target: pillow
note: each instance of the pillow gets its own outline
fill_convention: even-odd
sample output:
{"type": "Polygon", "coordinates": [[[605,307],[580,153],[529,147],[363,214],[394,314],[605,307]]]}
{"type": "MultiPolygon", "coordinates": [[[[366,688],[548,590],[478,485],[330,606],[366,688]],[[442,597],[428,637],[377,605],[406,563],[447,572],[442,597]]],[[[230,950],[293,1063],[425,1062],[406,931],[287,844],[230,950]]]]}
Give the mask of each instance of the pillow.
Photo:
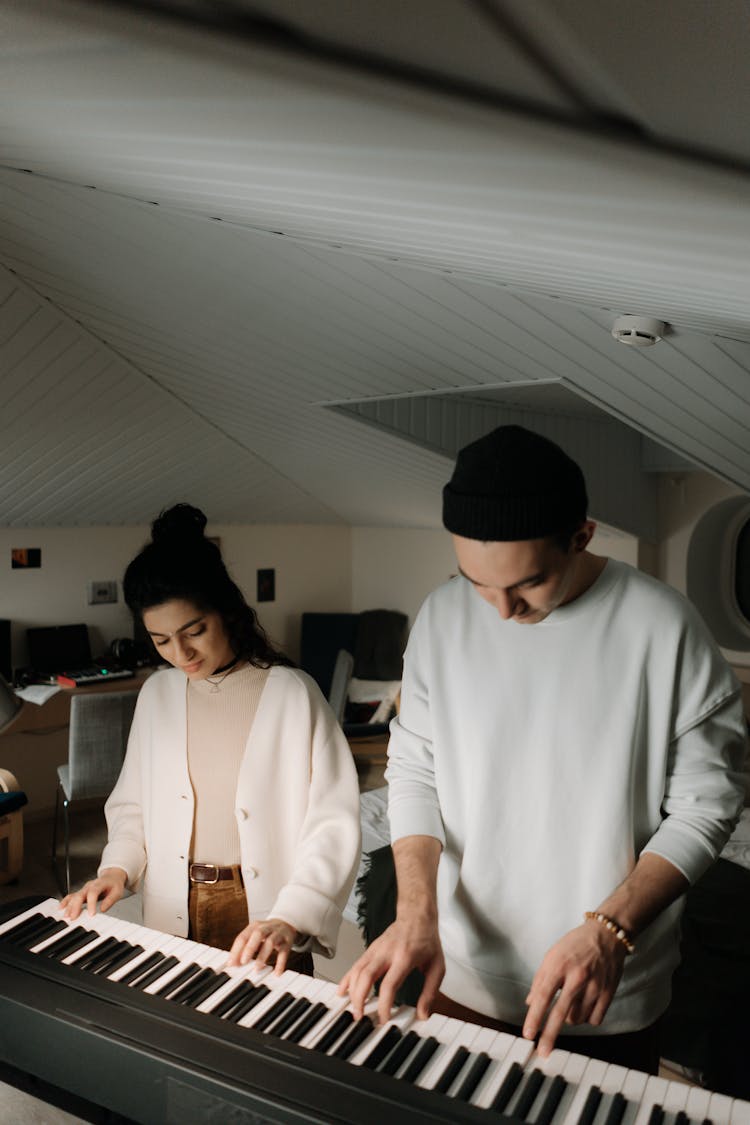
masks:
{"type": "Polygon", "coordinates": [[[353,704],[360,704],[377,703],[378,705],[367,721],[374,723],[386,722],[390,717],[394,708],[396,698],[401,688],[401,680],[365,680],[352,677],[349,684],[348,695],[349,702],[353,704]]]}

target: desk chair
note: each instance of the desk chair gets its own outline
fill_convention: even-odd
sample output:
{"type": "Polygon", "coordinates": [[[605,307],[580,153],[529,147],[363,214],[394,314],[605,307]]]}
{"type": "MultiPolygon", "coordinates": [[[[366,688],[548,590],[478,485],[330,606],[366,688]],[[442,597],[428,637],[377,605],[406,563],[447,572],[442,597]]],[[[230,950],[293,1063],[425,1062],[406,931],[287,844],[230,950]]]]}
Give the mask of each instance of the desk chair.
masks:
{"type": "Polygon", "coordinates": [[[57,845],[59,802],[61,792],[64,814],[65,878],[64,892],[70,893],[70,853],[69,806],[73,801],[91,798],[106,798],[113,789],[121,769],[138,692],[134,691],[73,694],[71,699],[68,756],[68,762],[58,767],[58,782],[53,830],[52,853],[53,865],[57,871],[57,845]]]}

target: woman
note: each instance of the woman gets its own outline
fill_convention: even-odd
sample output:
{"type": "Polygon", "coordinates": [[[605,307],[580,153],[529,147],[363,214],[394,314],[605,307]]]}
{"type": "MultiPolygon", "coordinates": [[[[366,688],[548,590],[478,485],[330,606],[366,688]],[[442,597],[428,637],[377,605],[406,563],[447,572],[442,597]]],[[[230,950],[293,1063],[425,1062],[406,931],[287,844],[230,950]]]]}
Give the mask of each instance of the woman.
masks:
{"type": "Polygon", "coordinates": [[[126,603],[142,620],[160,656],[174,667],[151,675],[140,692],[121,775],[105,807],[109,835],[97,877],[61,902],[68,918],[77,918],[84,904],[94,914],[98,900],[106,911],[129,889],[142,886],[144,925],[230,951],[230,964],[275,960],[277,970],[312,971],[312,950],[333,956],[342,910],[357,869],[360,853],[358,784],[349,745],[314,681],[273,648],[223,563],[218,547],[204,536],[205,515],[189,505],[178,505],[163,513],[152,525],[152,539],[128,566],[123,583],[126,603]]]}

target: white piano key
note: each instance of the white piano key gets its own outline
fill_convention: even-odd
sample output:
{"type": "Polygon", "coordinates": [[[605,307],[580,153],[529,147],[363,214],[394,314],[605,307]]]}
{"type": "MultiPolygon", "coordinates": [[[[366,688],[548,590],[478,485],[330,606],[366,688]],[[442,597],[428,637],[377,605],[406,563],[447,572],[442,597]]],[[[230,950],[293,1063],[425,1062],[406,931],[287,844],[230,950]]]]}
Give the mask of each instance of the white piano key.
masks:
{"type": "Polygon", "coordinates": [[[664,1125],[674,1125],[674,1119],[679,1112],[685,1108],[689,1087],[686,1083],[669,1081],[662,1105],[665,1111],[666,1116],[664,1125]]]}
{"type": "MultiPolygon", "coordinates": [[[[29,947],[28,952],[35,953],[42,953],[46,948],[62,938],[67,936],[67,930],[61,930],[54,933],[50,936],[46,937],[39,941],[33,946],[29,947]]],[[[92,940],[99,935],[97,931],[91,928],[81,927],[76,927],[76,929],[84,930],[92,935],[92,940]]]]}
{"type": "Polygon", "coordinates": [[[354,1065],[360,1065],[380,1040],[387,1034],[391,1027],[396,1026],[403,1032],[415,1021],[415,1010],[410,1007],[403,1006],[393,1010],[391,1018],[383,1024],[376,1025],[374,1032],[350,1057],[348,1062],[354,1065]]]}
{"type": "Polygon", "coordinates": [[[270,988],[269,994],[239,1020],[238,1026],[252,1027],[277,1001],[282,994],[287,991],[297,975],[289,969],[280,975],[264,980],[263,983],[270,988]]]}
{"type": "Polygon", "coordinates": [[[726,1095],[719,1093],[712,1093],[710,1098],[707,1116],[713,1125],[730,1125],[733,1099],[726,1095]]]}
{"type": "Polygon", "coordinates": [[[698,1086],[688,1087],[688,1094],[685,1106],[685,1111],[690,1121],[696,1125],[701,1125],[702,1121],[708,1117],[709,1104],[712,1092],[698,1086]]]}
{"type": "Polygon", "coordinates": [[[95,935],[95,940],[76,950],[66,957],[60,960],[60,964],[68,966],[76,965],[75,963],[91,953],[108,939],[108,938],[92,928],[86,927],[80,927],[95,935]]]}
{"type": "Polygon", "coordinates": [[[628,1070],[622,1089],[623,1095],[626,1099],[627,1105],[620,1125],[633,1125],[638,1114],[641,1101],[649,1075],[643,1072],[634,1070],[628,1070]]]}
{"type": "Polygon", "coordinates": [[[57,918],[61,916],[59,910],[59,902],[55,899],[48,899],[27,909],[0,925],[0,937],[7,931],[36,915],[40,915],[57,918]]]}
{"type": "MultiPolygon", "coordinates": [[[[190,963],[198,964],[201,969],[211,968],[216,971],[223,962],[223,951],[212,950],[208,947],[196,956],[185,957],[184,952],[184,939],[174,938],[157,949],[167,957],[174,957],[178,958],[178,963],[165,971],[143,990],[145,994],[154,994],[180,975],[190,963]]],[[[133,960],[129,964],[135,967],[137,961],[133,960]]]]}
{"type": "Polygon", "coordinates": [[[573,1052],[567,1052],[556,1049],[552,1052],[553,1056],[558,1053],[569,1056],[563,1061],[560,1071],[560,1075],[565,1081],[567,1085],[559,1104],[555,1117],[555,1121],[564,1122],[568,1115],[569,1109],[576,1095],[586,1069],[590,1060],[586,1057],[573,1052]]]}
{"type": "Polygon", "coordinates": [[[422,1072],[416,1080],[415,1085],[428,1089],[432,1088],[452,1056],[456,1047],[462,1045],[462,1036],[467,1030],[476,1032],[477,1025],[472,1025],[452,1017],[444,1017],[444,1021],[441,1026],[430,1034],[440,1042],[438,1047],[422,1072]]]}
{"type": "Polygon", "coordinates": [[[481,1104],[480,1100],[486,1087],[494,1085],[494,1080],[510,1050],[517,1041],[517,1037],[504,1032],[494,1032],[486,1049],[486,1053],[490,1056],[491,1062],[470,1100],[469,1104],[477,1106],[481,1104]]]}
{"type": "Polygon", "coordinates": [[[648,1125],[649,1116],[654,1105],[662,1105],[669,1085],[668,1081],[656,1076],[650,1076],[646,1082],[638,1112],[635,1118],[634,1125],[648,1125]]]}
{"type": "Polygon", "coordinates": [[[616,1094],[621,1093],[628,1072],[626,1068],[617,1064],[609,1063],[605,1073],[599,1085],[602,1093],[602,1098],[592,1125],[604,1125],[616,1094]]]}
{"type": "MultiPolygon", "coordinates": [[[[143,933],[132,933],[128,939],[132,945],[139,945],[143,946],[143,951],[107,976],[108,981],[116,982],[140,965],[155,952],[163,952],[165,946],[169,943],[169,948],[179,948],[179,944],[183,939],[175,938],[174,936],[161,933],[157,937],[144,938],[143,933]]],[[[153,935],[158,932],[149,931],[153,935]]],[[[144,930],[141,926],[137,930],[144,930]]],[[[210,947],[204,947],[207,951],[210,947]]]]}
{"type": "MultiPolygon", "coordinates": [[[[213,966],[220,972],[225,972],[229,974],[229,979],[218,989],[198,1006],[195,1010],[199,1012],[209,1012],[244,983],[256,984],[268,974],[259,974],[255,961],[245,965],[228,968],[224,966],[213,966]]],[[[315,978],[306,978],[310,981],[315,978]]],[[[166,983],[166,976],[163,983],[166,983]]]]}
{"type": "Polygon", "coordinates": [[[303,1047],[313,1049],[335,1021],[349,1006],[348,996],[339,996],[336,984],[332,982],[324,982],[328,987],[323,989],[319,997],[319,1001],[326,1004],[329,1010],[327,1015],[322,1016],[316,1025],[308,1031],[298,1044],[303,1047]]]}
{"type": "Polygon", "coordinates": [[[730,1119],[731,1125],[750,1125],[750,1102],[742,1099],[733,1098],[730,1113],[730,1119]]]}
{"type": "Polygon", "coordinates": [[[535,1049],[533,1041],[512,1037],[513,1041],[507,1052],[497,1068],[493,1069],[492,1074],[486,1077],[471,1103],[481,1108],[488,1108],[492,1103],[504,1081],[507,1074],[515,1061],[524,1069],[534,1054],[535,1049]]]}
{"type": "MultiPolygon", "coordinates": [[[[491,1028],[479,1027],[478,1033],[469,1044],[462,1044],[470,1050],[469,1057],[446,1093],[447,1097],[455,1097],[470,1069],[476,1056],[482,1053],[486,1054],[491,1058],[490,1049],[497,1038],[498,1033],[491,1028]]],[[[487,1070],[483,1078],[487,1075],[487,1070]]]]}
{"type": "Polygon", "coordinates": [[[590,1059],[585,1068],[574,1097],[569,1103],[566,1115],[560,1125],[576,1125],[587,1098],[590,1089],[595,1086],[600,1086],[604,1078],[609,1064],[597,1059],[590,1059]]]}

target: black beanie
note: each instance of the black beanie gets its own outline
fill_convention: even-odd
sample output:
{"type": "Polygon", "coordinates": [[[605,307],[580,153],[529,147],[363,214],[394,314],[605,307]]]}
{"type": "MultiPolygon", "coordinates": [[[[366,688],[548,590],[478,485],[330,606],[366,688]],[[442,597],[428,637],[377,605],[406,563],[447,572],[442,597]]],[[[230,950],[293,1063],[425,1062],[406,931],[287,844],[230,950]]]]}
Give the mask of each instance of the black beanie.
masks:
{"type": "Polygon", "coordinates": [[[443,489],[443,523],[447,530],[465,538],[487,541],[514,541],[540,538],[562,532],[585,520],[587,512],[587,496],[583,474],[578,466],[556,443],[514,424],[498,428],[460,450],[451,480],[443,489]]]}

